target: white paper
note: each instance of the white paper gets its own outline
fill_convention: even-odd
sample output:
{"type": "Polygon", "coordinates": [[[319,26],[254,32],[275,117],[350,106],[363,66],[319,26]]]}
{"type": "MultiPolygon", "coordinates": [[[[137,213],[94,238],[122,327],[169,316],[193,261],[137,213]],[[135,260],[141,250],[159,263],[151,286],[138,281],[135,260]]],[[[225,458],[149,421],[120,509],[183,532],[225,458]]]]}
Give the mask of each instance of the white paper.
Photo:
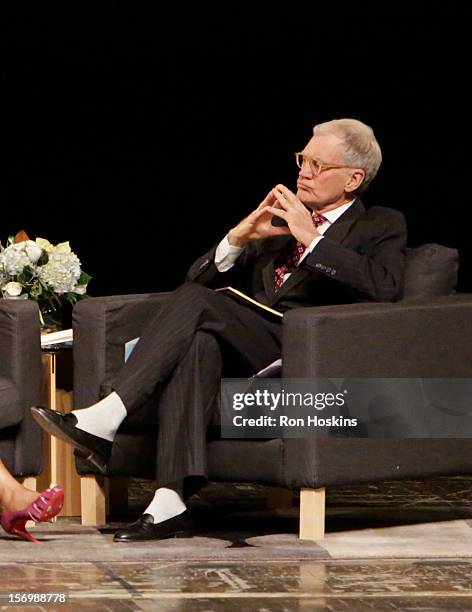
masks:
{"type": "Polygon", "coordinates": [[[73,341],[73,329],[67,329],[41,335],[41,347],[60,344],[73,341]]]}

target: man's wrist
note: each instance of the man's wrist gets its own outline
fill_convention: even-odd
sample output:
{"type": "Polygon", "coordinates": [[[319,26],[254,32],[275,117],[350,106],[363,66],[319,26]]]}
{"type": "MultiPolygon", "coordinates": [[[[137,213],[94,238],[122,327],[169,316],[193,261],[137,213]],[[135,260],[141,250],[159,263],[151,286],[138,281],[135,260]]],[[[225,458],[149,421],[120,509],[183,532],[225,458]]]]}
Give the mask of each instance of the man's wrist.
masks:
{"type": "Polygon", "coordinates": [[[248,240],[248,239],[237,235],[233,230],[230,230],[227,235],[227,238],[230,245],[235,247],[242,248],[247,244],[248,240]]]}
{"type": "Polygon", "coordinates": [[[306,248],[310,248],[309,247],[316,238],[319,238],[323,236],[318,231],[314,230],[313,232],[310,232],[300,241],[306,248]]]}

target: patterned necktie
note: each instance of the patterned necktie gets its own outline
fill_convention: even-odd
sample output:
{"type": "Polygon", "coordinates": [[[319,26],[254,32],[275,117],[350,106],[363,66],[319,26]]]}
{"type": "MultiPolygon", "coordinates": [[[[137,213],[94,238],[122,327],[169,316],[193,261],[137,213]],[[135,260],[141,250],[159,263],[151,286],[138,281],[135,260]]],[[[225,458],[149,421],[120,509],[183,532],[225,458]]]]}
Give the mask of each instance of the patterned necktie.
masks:
{"type": "MultiPolygon", "coordinates": [[[[285,274],[293,271],[299,262],[306,249],[306,247],[301,243],[297,241],[294,249],[283,257],[275,268],[274,285],[274,290],[278,291],[283,283],[285,274]]],[[[313,212],[312,217],[315,227],[317,227],[328,220],[324,215],[313,212]]]]}

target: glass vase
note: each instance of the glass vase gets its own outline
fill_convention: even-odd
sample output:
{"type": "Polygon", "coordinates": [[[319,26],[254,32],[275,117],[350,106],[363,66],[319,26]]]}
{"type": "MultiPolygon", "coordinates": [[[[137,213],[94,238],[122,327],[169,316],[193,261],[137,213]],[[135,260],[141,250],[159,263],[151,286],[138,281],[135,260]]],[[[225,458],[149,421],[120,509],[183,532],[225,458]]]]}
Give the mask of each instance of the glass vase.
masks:
{"type": "Polygon", "coordinates": [[[72,324],[72,307],[70,303],[61,301],[56,303],[45,302],[45,303],[38,302],[41,314],[41,331],[44,333],[49,333],[65,329],[71,328],[72,324]]]}
{"type": "Polygon", "coordinates": [[[62,304],[52,305],[48,303],[46,304],[39,304],[40,311],[41,315],[41,331],[44,333],[49,333],[61,330],[62,328],[62,304]]]}

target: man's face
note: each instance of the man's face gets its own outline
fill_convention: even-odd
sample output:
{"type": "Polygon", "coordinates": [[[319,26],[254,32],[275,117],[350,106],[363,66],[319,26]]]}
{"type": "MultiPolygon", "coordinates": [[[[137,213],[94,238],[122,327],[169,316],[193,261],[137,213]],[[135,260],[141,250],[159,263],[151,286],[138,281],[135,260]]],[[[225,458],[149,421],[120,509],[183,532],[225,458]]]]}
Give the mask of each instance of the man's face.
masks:
{"type": "MultiPolygon", "coordinates": [[[[319,209],[334,208],[352,199],[352,195],[346,193],[345,189],[352,173],[350,168],[331,168],[323,169],[319,175],[315,176],[309,163],[304,163],[299,172],[297,183],[297,196],[301,202],[313,209],[319,209]]],[[[342,141],[336,135],[320,133],[313,136],[302,151],[305,156],[319,160],[325,164],[342,164],[341,149],[342,141]]]]}

